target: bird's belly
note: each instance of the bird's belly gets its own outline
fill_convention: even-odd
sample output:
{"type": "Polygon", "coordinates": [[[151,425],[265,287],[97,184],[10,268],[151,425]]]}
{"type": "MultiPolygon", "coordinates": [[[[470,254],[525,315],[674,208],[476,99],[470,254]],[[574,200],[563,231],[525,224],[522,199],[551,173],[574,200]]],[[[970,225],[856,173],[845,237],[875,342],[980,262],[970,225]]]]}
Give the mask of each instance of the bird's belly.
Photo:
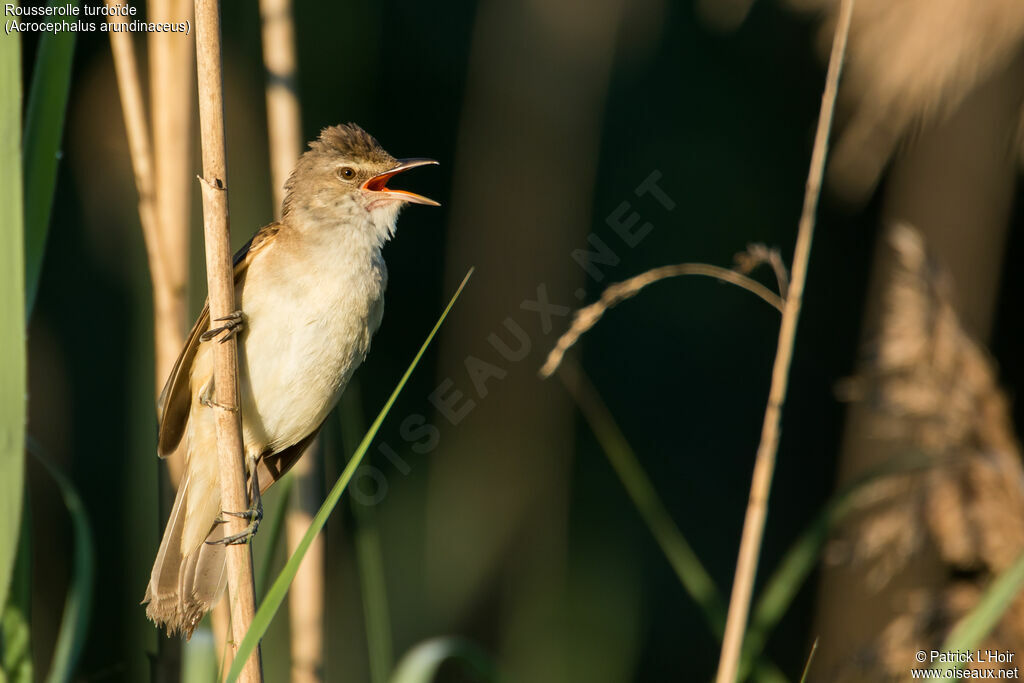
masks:
{"type": "Polygon", "coordinates": [[[323,283],[299,283],[254,291],[243,291],[242,307],[247,319],[246,330],[241,337],[239,358],[242,406],[243,436],[246,448],[262,453],[277,452],[303,439],[319,426],[336,403],[353,372],[363,361],[369,349],[371,337],[379,325],[383,308],[381,292],[363,287],[345,287],[340,282],[326,292],[323,283]]]}

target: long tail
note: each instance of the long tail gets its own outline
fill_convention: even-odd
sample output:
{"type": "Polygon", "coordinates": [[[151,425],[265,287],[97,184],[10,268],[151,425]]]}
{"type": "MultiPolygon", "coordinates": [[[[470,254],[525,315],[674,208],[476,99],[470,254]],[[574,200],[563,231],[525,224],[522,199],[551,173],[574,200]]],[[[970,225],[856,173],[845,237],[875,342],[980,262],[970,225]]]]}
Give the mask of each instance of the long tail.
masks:
{"type": "Polygon", "coordinates": [[[218,505],[211,506],[207,504],[213,497],[219,502],[218,484],[187,466],[155,560],[143,604],[147,604],[146,615],[155,623],[166,628],[168,636],[179,634],[189,638],[204,614],[212,608],[222,595],[226,585],[225,546],[206,544],[203,540],[215,540],[223,536],[222,526],[215,523],[218,505]],[[196,542],[197,535],[194,531],[198,526],[207,531],[206,538],[196,542]],[[214,490],[209,490],[212,482],[214,490]]]}

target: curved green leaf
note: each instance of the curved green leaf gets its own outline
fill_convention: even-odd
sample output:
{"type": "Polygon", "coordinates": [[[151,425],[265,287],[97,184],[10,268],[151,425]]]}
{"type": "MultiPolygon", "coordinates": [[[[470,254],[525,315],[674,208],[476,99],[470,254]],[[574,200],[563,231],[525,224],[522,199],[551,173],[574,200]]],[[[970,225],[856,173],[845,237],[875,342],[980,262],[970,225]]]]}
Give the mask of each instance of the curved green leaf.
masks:
{"type": "Polygon", "coordinates": [[[439,637],[424,641],[416,646],[403,657],[390,678],[389,683],[431,683],[443,663],[451,659],[460,660],[468,670],[474,673],[477,680],[494,682],[500,680],[496,668],[486,653],[473,643],[463,638],[451,637],[439,637]]]}
{"type": "Polygon", "coordinates": [[[49,673],[46,683],[63,683],[71,680],[74,669],[86,639],[91,612],[93,581],[95,565],[94,545],[90,522],[84,505],[70,480],[52,464],[36,452],[37,460],[43,464],[56,483],[71,519],[74,539],[74,550],[70,583],[49,673]]]}

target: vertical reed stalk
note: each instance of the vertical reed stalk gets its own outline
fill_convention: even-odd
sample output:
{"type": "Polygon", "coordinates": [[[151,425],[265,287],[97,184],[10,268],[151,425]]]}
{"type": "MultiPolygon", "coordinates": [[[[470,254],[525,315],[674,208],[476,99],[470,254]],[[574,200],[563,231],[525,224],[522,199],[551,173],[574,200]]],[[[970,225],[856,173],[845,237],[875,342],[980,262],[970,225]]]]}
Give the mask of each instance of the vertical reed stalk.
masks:
{"type": "MultiPolygon", "coordinates": [[[[202,188],[206,261],[211,321],[225,317],[236,309],[228,216],[223,89],[220,36],[220,5],[218,0],[195,0],[195,19],[200,123],[203,169],[202,188]]],[[[237,339],[231,338],[222,343],[213,344],[215,394],[212,409],[215,415],[220,468],[221,504],[225,510],[240,511],[248,508],[245,481],[237,380],[237,339]]],[[[227,546],[228,595],[231,613],[232,650],[241,642],[255,615],[255,596],[251,544],[227,546]]],[[[262,681],[260,654],[257,646],[242,666],[241,681],[262,681]]],[[[244,530],[245,522],[237,517],[227,517],[225,534],[239,533],[244,530]]]]}
{"type": "MultiPolygon", "coordinates": [[[[163,225],[157,209],[158,182],[155,176],[153,150],[147,122],[142,86],[131,34],[121,26],[119,31],[110,30],[110,39],[130,154],[139,200],[139,212],[153,288],[155,364],[155,388],[160,391],[184,341],[186,307],[184,282],[187,277],[187,224],[175,226],[163,225]],[[184,238],[184,253],[180,244],[184,238]],[[178,232],[186,234],[183,239],[178,232]]],[[[176,486],[183,468],[182,456],[176,453],[167,460],[172,483],[176,486]]],[[[128,24],[125,16],[107,16],[110,26],[128,24]]],[[[106,0],[107,5],[112,7],[126,4],[123,0],[106,0]]],[[[161,177],[162,182],[171,180],[161,177]]]]}
{"type": "MultiPolygon", "coordinates": [[[[284,195],[284,186],[301,152],[302,139],[299,103],[296,90],[296,75],[297,65],[292,0],[260,0],[263,53],[266,76],[266,97],[271,175],[275,215],[279,219],[284,195]]],[[[325,542],[323,536],[317,536],[307,552],[294,581],[289,600],[291,675],[291,683],[312,683],[319,680],[323,661],[323,619],[325,542]]],[[[295,551],[319,507],[319,492],[315,465],[320,444],[318,440],[294,467],[295,488],[287,514],[286,531],[289,556],[295,551]]]]}
{"type": "MultiPolygon", "coordinates": [[[[160,319],[160,312],[166,308],[166,303],[161,298],[165,291],[155,283],[166,281],[166,255],[162,247],[155,206],[152,152],[139,74],[131,34],[118,24],[126,24],[127,20],[121,16],[108,16],[107,20],[111,26],[110,39],[132,166],[139,198],[139,214],[152,279],[154,283],[154,305],[156,318],[160,319]]],[[[106,4],[111,7],[123,5],[123,1],[107,0],[106,4]]],[[[161,384],[163,378],[157,378],[157,385],[161,384]]]]}
{"type": "MultiPolygon", "coordinates": [[[[156,32],[149,35],[150,98],[153,140],[154,206],[165,268],[163,280],[153,283],[154,291],[158,290],[162,309],[156,311],[155,330],[155,352],[156,390],[160,391],[183,345],[189,322],[187,292],[189,274],[190,212],[194,91],[194,51],[192,35],[156,32]]],[[[149,0],[149,21],[174,22],[192,19],[192,8],[189,0],[149,0]]],[[[176,453],[167,460],[175,487],[183,466],[182,454],[176,453]]]]}
{"type": "Polygon", "coordinates": [[[221,599],[211,612],[211,629],[218,665],[217,669],[218,675],[217,680],[222,681],[226,679],[226,675],[233,662],[233,648],[227,647],[231,636],[231,628],[229,607],[227,601],[221,599]]]}
{"type": "MultiPolygon", "coordinates": [[[[323,663],[323,628],[325,541],[321,534],[314,538],[298,570],[289,595],[291,683],[314,683],[320,680],[323,663]]],[[[313,452],[307,452],[294,467],[292,475],[295,479],[295,486],[287,514],[286,524],[287,548],[289,557],[296,552],[319,507],[318,501],[319,491],[314,465],[316,459],[313,452]]]]}
{"type": "MultiPolygon", "coordinates": [[[[145,107],[132,38],[128,31],[111,31],[111,45],[131,159],[139,201],[138,210],[153,289],[155,387],[158,395],[184,341],[186,308],[183,283],[187,277],[187,216],[182,223],[165,222],[165,215],[158,210],[160,197],[167,194],[166,187],[173,187],[173,179],[162,173],[160,159],[154,161],[152,142],[146,126],[145,107]]],[[[180,142],[188,136],[176,139],[174,145],[166,145],[166,135],[183,133],[178,129],[172,131],[157,127],[168,118],[168,114],[157,115],[169,104],[163,89],[154,85],[154,125],[161,154],[187,155],[188,145],[180,142]]],[[[180,678],[181,646],[178,642],[160,641],[156,675],[159,682],[180,678]]],[[[175,65],[170,60],[154,55],[152,61],[161,63],[161,70],[154,68],[150,79],[155,83],[188,90],[190,65],[179,65],[185,74],[183,80],[171,74],[175,65]]],[[[184,465],[182,453],[174,453],[166,462],[172,485],[177,486],[184,465]]],[[[108,16],[112,28],[125,28],[127,20],[124,16],[108,16]]],[[[166,52],[169,39],[181,43],[185,39],[154,34],[153,41],[159,36],[166,49],[153,51],[166,52]]],[[[187,165],[179,168],[180,182],[187,182],[187,165]]],[[[183,92],[173,92],[187,104],[191,99],[183,92]]],[[[110,7],[125,4],[119,0],[105,0],[110,7]]],[[[155,0],[154,5],[167,4],[166,0],[155,0]]],[[[167,12],[168,8],[150,10],[167,12]]]]}
{"type": "Polygon", "coordinates": [[[792,265],[792,282],[785,300],[768,401],[755,463],[727,618],[716,683],[734,683],[747,621],[767,512],[768,502],[779,440],[781,415],[788,387],[788,381],[814,229],[839,79],[855,0],[842,0],[833,42],[814,144],[792,265]]]}
{"type": "Polygon", "coordinates": [[[263,52],[267,83],[266,96],[271,171],[275,216],[279,218],[284,195],[284,185],[300,154],[302,141],[300,108],[296,88],[296,78],[297,66],[294,23],[291,0],[260,0],[263,52]]]}
{"type": "MultiPolygon", "coordinates": [[[[189,321],[188,300],[191,192],[193,176],[192,166],[193,114],[195,102],[195,58],[194,35],[156,32],[148,35],[151,115],[153,138],[155,193],[155,207],[167,264],[166,281],[153,285],[166,290],[167,307],[155,322],[154,355],[158,392],[169,374],[184,343],[189,321]]],[[[191,0],[148,0],[148,18],[154,22],[191,21],[194,15],[191,0]]],[[[228,632],[227,604],[222,599],[214,608],[211,616],[214,634],[228,632]]],[[[183,466],[183,452],[179,450],[166,459],[172,485],[177,486],[183,466]]],[[[225,638],[214,639],[219,662],[223,654],[225,638]]]]}

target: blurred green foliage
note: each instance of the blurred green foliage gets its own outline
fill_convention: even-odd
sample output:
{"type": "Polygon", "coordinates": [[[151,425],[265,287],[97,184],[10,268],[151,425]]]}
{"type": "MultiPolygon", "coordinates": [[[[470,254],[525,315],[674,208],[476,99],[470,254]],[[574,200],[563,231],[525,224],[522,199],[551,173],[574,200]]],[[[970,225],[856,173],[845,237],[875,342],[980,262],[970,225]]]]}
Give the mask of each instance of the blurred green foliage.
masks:
{"type": "Polygon", "coordinates": [[[0,381],[0,606],[6,606],[19,534],[23,495],[26,362],[24,326],[24,252],[21,137],[22,97],[21,72],[21,42],[16,35],[5,37],[0,43],[0,241],[0,381]]]}

